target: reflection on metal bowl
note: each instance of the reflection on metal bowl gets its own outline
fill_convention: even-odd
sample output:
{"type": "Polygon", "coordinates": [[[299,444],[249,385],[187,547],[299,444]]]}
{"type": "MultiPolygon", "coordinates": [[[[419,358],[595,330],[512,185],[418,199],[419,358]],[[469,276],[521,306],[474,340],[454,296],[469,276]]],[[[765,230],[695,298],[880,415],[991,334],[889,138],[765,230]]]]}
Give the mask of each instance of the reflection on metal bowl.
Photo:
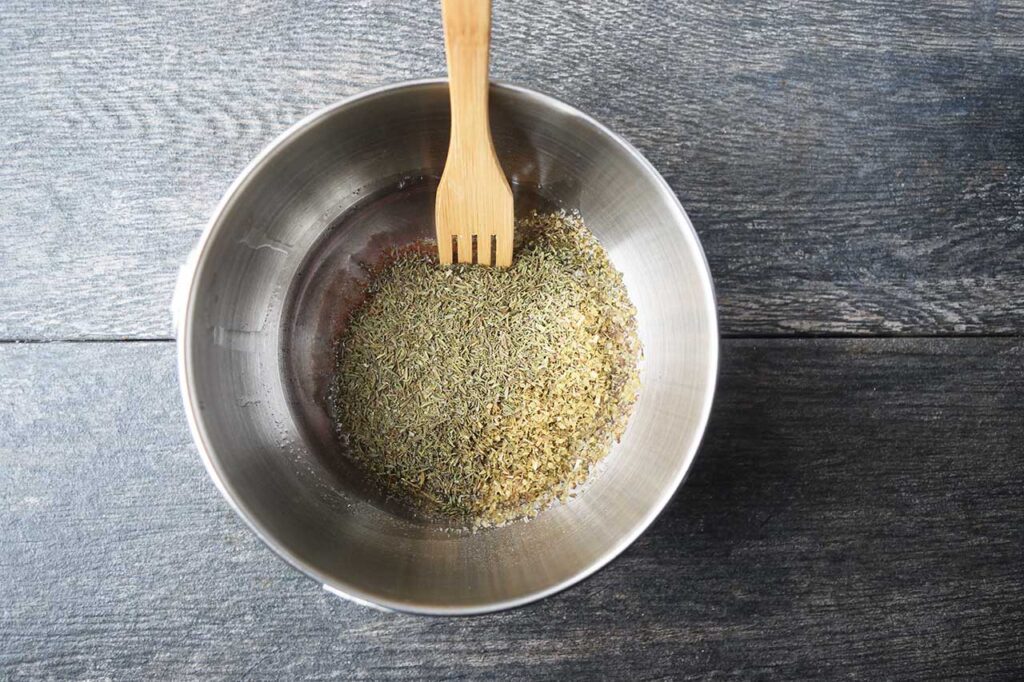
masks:
{"type": "Polygon", "coordinates": [[[210,474],[234,508],[276,553],[330,590],[361,603],[431,615],[480,613],[525,604],[579,581],[615,557],[647,527],[682,482],[696,452],[710,410],[717,368],[718,336],[712,282],[699,242],[685,213],[665,181],[635,149],[584,114],[552,98],[520,87],[492,85],[491,106],[494,143],[514,190],[517,212],[556,207],[578,209],[623,276],[635,306],[644,353],[641,394],[627,432],[579,496],[541,512],[535,519],[477,532],[457,531],[405,513],[378,497],[344,456],[333,432],[325,401],[335,341],[360,294],[364,271],[390,249],[433,234],[433,193],[447,152],[449,116],[446,82],[424,81],[387,87],[348,99],[300,122],[266,148],[229,189],[181,276],[175,302],[182,390],[194,437],[210,474]]]}

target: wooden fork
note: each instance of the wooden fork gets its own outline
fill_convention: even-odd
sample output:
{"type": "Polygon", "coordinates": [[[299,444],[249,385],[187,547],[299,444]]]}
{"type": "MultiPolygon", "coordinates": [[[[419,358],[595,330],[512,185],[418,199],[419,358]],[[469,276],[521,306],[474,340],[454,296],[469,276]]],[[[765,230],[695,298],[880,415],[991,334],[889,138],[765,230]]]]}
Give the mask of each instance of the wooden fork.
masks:
{"type": "Polygon", "coordinates": [[[451,136],[446,164],[438,187],[435,207],[436,229],[440,263],[474,263],[484,265],[495,265],[505,267],[511,265],[514,228],[512,191],[497,158],[490,131],[488,112],[488,64],[491,0],[441,0],[449,78],[451,109],[451,136]]]}

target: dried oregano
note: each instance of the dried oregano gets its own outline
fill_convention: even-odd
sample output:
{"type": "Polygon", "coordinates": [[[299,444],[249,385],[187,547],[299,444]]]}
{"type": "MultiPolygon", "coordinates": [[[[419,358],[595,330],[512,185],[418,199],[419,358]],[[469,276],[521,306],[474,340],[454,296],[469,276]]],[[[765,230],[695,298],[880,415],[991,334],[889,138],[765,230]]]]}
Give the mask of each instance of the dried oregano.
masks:
{"type": "Polygon", "coordinates": [[[422,250],[400,254],[370,282],[367,301],[354,315],[339,345],[333,401],[339,433],[352,455],[386,494],[421,511],[478,527],[531,516],[584,481],[594,465],[622,433],[638,391],[639,344],[634,311],[620,276],[578,214],[559,213],[530,216],[517,224],[519,243],[512,268],[502,269],[472,266],[442,267],[422,250]]]}

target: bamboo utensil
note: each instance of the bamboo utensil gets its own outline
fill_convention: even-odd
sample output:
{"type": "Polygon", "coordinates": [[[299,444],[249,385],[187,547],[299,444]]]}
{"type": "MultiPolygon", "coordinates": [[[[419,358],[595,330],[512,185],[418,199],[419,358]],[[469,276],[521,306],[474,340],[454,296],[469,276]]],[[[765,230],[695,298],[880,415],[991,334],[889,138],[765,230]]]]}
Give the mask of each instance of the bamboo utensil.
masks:
{"type": "Polygon", "coordinates": [[[456,262],[506,267],[511,265],[514,228],[513,198],[510,186],[498,161],[491,135],[488,112],[488,66],[491,0],[441,0],[449,78],[451,110],[451,136],[447,160],[438,187],[435,207],[436,229],[440,263],[445,264],[456,262]]]}

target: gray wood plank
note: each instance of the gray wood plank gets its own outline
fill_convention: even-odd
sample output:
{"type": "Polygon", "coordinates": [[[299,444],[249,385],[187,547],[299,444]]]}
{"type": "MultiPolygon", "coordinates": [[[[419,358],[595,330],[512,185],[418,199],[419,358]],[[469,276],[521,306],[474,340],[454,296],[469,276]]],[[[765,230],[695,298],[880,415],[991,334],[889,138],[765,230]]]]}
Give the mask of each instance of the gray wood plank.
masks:
{"type": "MultiPolygon", "coordinates": [[[[1024,2],[858,0],[854,3],[654,1],[517,4],[502,0],[495,3],[494,75],[557,94],[603,120],[635,143],[668,178],[691,213],[708,251],[721,302],[723,330],[731,334],[854,333],[1020,333],[1024,327],[1024,304],[1018,292],[1024,275],[1024,99],[1024,2]]],[[[0,217],[0,339],[167,337],[172,333],[166,309],[176,270],[220,195],[243,165],[271,138],[308,112],[369,86],[444,73],[437,9],[430,3],[157,0],[147,3],[6,1],[0,26],[0,217]]]]}
{"type": "Polygon", "coordinates": [[[949,679],[1018,678],[1024,667],[1024,496],[1023,343],[1016,339],[784,340],[725,341],[719,394],[708,436],[689,480],[654,526],[618,560],[579,586],[533,606],[483,618],[440,620],[379,613],[331,597],[278,561],[235,518],[208,481],[189,440],[175,384],[173,346],[167,343],[0,344],[0,604],[0,678],[182,679],[387,678],[565,679],[570,673],[628,679],[730,677],[949,679]]]}

